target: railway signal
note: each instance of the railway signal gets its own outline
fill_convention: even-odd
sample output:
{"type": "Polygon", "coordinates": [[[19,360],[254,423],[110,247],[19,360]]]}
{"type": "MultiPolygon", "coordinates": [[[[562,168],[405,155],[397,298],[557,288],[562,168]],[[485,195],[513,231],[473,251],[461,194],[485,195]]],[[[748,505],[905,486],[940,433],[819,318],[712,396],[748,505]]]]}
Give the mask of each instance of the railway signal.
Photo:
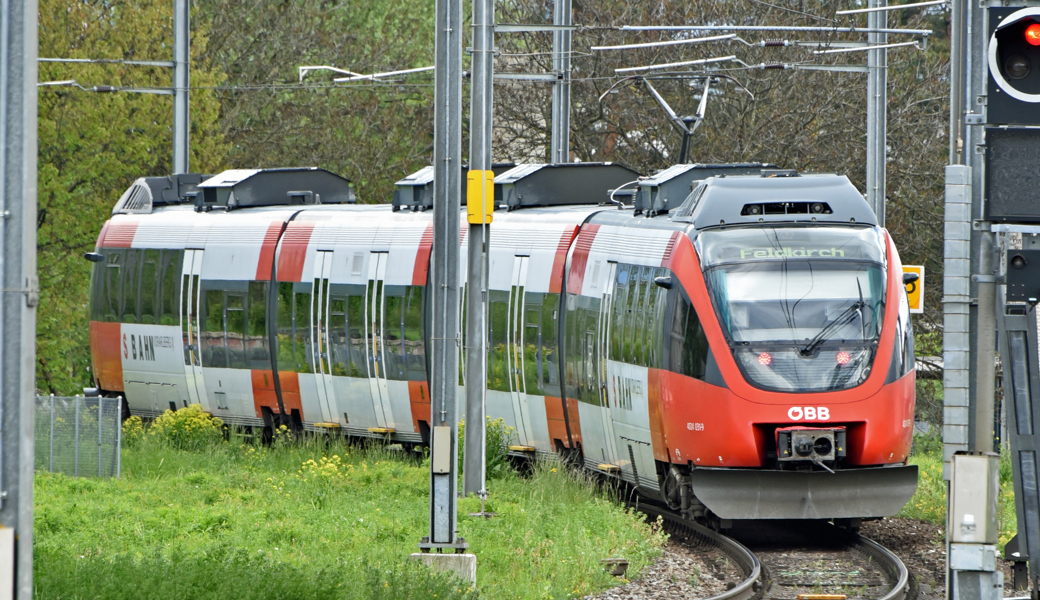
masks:
{"type": "Polygon", "coordinates": [[[987,122],[993,125],[1040,125],[1040,7],[1020,8],[989,8],[989,35],[987,52],[989,73],[987,101],[988,105],[987,122]]]}

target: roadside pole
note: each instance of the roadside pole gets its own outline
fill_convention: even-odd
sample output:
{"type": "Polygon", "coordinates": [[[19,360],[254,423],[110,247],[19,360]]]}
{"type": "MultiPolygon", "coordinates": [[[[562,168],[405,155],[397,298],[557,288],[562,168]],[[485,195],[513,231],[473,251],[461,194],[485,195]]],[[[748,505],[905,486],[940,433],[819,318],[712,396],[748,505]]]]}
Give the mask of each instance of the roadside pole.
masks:
{"type": "Polygon", "coordinates": [[[35,0],[8,2],[0,16],[0,117],[0,215],[0,274],[3,293],[0,308],[0,473],[0,599],[32,600],[33,596],[32,571],[33,514],[35,326],[38,291],[36,270],[37,92],[38,5],[35,0]]]}

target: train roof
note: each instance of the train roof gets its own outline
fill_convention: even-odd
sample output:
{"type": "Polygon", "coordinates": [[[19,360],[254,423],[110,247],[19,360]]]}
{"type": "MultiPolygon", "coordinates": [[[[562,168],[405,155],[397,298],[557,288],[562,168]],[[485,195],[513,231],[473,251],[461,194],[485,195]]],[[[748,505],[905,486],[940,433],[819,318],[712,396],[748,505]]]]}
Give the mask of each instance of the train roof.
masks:
{"type": "Polygon", "coordinates": [[[864,198],[846,176],[827,174],[798,175],[791,172],[780,172],[783,176],[776,176],[765,170],[761,176],[726,176],[712,177],[703,181],[671,216],[674,221],[692,223],[697,230],[712,227],[771,223],[839,224],[878,225],[876,217],[864,198]]]}

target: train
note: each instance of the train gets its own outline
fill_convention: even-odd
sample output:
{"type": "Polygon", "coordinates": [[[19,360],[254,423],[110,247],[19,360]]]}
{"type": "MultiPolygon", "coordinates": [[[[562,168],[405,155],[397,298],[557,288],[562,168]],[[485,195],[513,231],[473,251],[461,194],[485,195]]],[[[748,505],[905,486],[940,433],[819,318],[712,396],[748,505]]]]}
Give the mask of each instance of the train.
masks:
{"type": "MultiPolygon", "coordinates": [[[[513,428],[510,452],[524,456],[561,452],[601,476],[626,482],[644,495],[688,515],[718,519],[862,519],[896,514],[915,491],[918,470],[908,463],[914,420],[915,380],[912,327],[898,250],[855,186],[844,176],[786,171],[763,165],[677,165],[646,178],[618,163],[522,164],[497,170],[489,256],[486,414],[513,428]]],[[[194,403],[230,424],[377,438],[408,445],[430,442],[429,339],[431,329],[432,167],[398,181],[392,204],[358,204],[350,181],[320,168],[288,168],[138,178],[117,202],[93,252],[89,318],[92,371],[98,394],[123,396],[129,413],[147,418],[194,403]]],[[[463,298],[468,226],[459,233],[463,298]]]]}

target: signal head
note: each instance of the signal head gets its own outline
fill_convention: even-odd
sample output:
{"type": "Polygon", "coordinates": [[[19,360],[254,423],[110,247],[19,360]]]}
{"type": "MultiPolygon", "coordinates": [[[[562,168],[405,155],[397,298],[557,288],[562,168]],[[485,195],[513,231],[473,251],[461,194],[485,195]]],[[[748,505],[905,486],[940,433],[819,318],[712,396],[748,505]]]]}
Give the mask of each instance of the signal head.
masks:
{"type": "Polygon", "coordinates": [[[991,32],[988,50],[990,81],[987,121],[992,124],[1040,124],[1040,86],[1040,7],[1020,8],[994,8],[989,10],[991,32]]]}

